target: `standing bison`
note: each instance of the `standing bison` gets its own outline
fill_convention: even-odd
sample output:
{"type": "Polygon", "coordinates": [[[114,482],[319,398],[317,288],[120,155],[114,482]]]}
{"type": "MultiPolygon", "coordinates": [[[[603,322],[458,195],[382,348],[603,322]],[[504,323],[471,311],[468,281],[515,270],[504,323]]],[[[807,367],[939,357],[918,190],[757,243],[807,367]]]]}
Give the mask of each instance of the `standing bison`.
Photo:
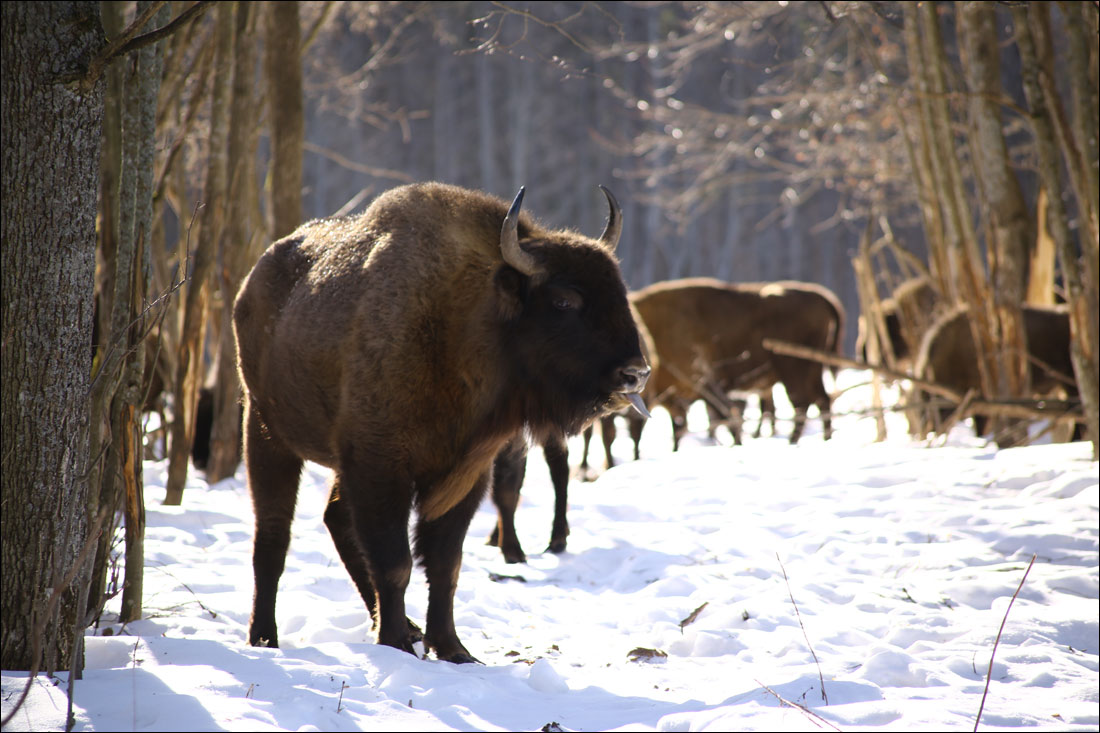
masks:
{"type": "Polygon", "coordinates": [[[736,442],[740,443],[740,414],[729,393],[734,391],[751,392],[769,391],[776,382],[782,383],[796,412],[794,428],[788,440],[797,443],[803,431],[808,407],[816,404],[823,420],[825,439],[831,437],[830,398],[822,381],[823,369],[819,363],[773,353],[763,346],[764,339],[776,339],[819,350],[839,351],[844,325],[844,310],[833,292],[811,283],[787,282],[735,284],[709,278],[691,278],[657,283],[631,294],[631,301],[648,330],[660,362],[646,391],[650,406],[663,405],[673,418],[674,450],[686,427],[686,413],[691,403],[702,398],[717,415],[727,416],[736,442]]]}
{"type": "MultiPolygon", "coordinates": [[[[1071,334],[1068,308],[1064,306],[1042,306],[1026,304],[1020,308],[1027,346],[1031,392],[1038,397],[1061,391],[1075,399],[1078,395],[1071,358],[1071,334]]],[[[960,307],[942,315],[925,333],[913,368],[917,377],[948,387],[961,396],[972,390],[981,393],[982,385],[968,308],[960,307]]],[[[929,418],[937,431],[955,408],[951,406],[938,409],[929,418]]],[[[983,435],[987,432],[988,418],[981,414],[972,414],[975,435],[983,435]]],[[[928,395],[920,391],[920,400],[929,400],[928,395]]],[[[931,428],[926,425],[921,428],[922,434],[931,428]]]]}
{"type": "Polygon", "coordinates": [[[245,456],[256,521],[253,561],[256,586],[248,640],[254,645],[278,646],[275,607],[277,584],[284,567],[302,464],[306,459],[333,468],[334,479],[324,519],[342,559],[370,611],[380,643],[412,652],[421,630],[406,617],[404,595],[414,565],[407,528],[411,512],[417,510],[414,550],[430,585],[423,644],[443,661],[476,662],[459,640],[453,621],[453,604],[466,529],[490,482],[495,456],[519,434],[539,440],[579,432],[589,421],[637,401],[649,374],[613,251],[621,231],[621,212],[609,191],[610,218],[599,241],[570,231],[547,229],[521,210],[522,188],[512,205],[486,194],[434,182],[399,187],[383,194],[361,215],[312,221],[272,245],[259,260],[236,296],[234,321],[245,400],[245,456]]]}

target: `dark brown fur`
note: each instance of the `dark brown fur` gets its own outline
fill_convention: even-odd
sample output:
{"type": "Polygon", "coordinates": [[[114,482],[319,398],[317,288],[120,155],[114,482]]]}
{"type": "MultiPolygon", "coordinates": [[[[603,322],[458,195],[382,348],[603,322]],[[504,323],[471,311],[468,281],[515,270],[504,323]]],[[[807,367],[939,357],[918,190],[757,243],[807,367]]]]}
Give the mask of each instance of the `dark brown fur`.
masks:
{"type": "MultiPolygon", "coordinates": [[[[1063,306],[1039,306],[1025,305],[1021,309],[1029,357],[1031,390],[1035,395],[1044,396],[1063,389],[1071,398],[1078,395],[1070,353],[1070,327],[1068,310],[1063,306]]],[[[967,309],[959,308],[944,315],[926,332],[914,366],[916,376],[943,385],[962,395],[973,389],[981,393],[981,382],[967,309]]],[[[973,418],[975,434],[985,435],[988,418],[976,413],[973,418]]],[[[953,408],[938,411],[941,421],[947,418],[953,408]]]]}
{"type": "Polygon", "coordinates": [[[760,392],[782,382],[796,411],[795,425],[789,440],[793,445],[802,435],[808,406],[816,404],[822,416],[826,438],[831,437],[830,398],[822,380],[822,367],[819,363],[775,354],[764,348],[763,340],[773,339],[827,351],[839,351],[845,313],[836,296],[820,285],[792,282],[732,284],[706,277],[656,283],[630,296],[650,334],[661,364],[652,375],[645,392],[649,406],[664,405],[673,419],[675,449],[685,428],[687,409],[694,400],[703,399],[721,415],[731,416],[730,430],[740,442],[739,412],[728,395],[732,391],[760,392]]]}
{"type": "Polygon", "coordinates": [[[625,404],[625,394],[641,388],[647,374],[617,263],[603,243],[570,231],[548,230],[524,213],[519,214],[518,239],[524,254],[538,266],[525,275],[502,256],[502,227],[509,204],[479,191],[431,183],[405,186],[384,193],[360,216],[312,221],[270,247],[243,284],[235,305],[235,330],[246,403],[245,454],[257,523],[254,556],[256,586],[249,643],[277,645],[274,596],[285,558],[302,462],[308,460],[334,468],[335,478],[325,520],[339,552],[375,620],[379,642],[411,652],[419,630],[405,617],[404,594],[413,567],[406,526],[413,507],[418,511],[415,552],[425,569],[430,589],[424,643],[445,661],[474,661],[454,632],[453,600],[466,528],[489,484],[494,457],[522,432],[539,439],[578,432],[586,423],[625,404]]]}
{"type": "MultiPolygon", "coordinates": [[[[900,284],[889,298],[883,300],[881,304],[887,335],[894,358],[894,365],[901,370],[910,368],[923,336],[923,330],[931,324],[940,305],[941,299],[927,277],[914,277],[900,284]],[[903,320],[908,328],[903,328],[903,320]]],[[[862,314],[859,319],[856,353],[867,363],[867,320],[862,314]]]]}

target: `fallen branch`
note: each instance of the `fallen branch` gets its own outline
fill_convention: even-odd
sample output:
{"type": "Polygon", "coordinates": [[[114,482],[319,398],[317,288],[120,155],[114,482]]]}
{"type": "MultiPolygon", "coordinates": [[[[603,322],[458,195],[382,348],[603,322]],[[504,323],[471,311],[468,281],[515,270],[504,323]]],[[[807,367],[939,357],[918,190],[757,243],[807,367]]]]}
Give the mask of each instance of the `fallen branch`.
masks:
{"type": "Polygon", "coordinates": [[[1008,617],[1009,612],[1021,589],[1036,559],[1036,555],[1034,553],[1030,562],[1015,592],[1010,600],[1001,623],[1000,628],[996,637],[990,659],[985,685],[981,702],[973,730],[976,732],[978,728],[988,692],[990,682],[992,673],[995,654],[1008,617]]]}
{"type": "MultiPolygon", "coordinates": [[[[927,392],[945,398],[956,405],[964,402],[965,396],[943,385],[916,377],[911,374],[837,355],[832,353],[772,339],[765,339],[762,346],[775,353],[847,368],[871,370],[897,381],[905,380],[927,392]]],[[[1085,423],[1085,418],[1079,402],[1067,400],[994,400],[974,399],[971,404],[971,412],[1001,417],[1015,417],[1035,419],[1062,418],[1085,423]]]]}

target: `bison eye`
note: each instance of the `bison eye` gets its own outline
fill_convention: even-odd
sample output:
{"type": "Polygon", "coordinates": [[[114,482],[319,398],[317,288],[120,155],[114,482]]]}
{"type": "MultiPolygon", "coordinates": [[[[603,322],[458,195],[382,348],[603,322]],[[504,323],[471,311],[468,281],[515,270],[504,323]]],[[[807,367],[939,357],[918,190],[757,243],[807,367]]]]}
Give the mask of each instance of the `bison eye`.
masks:
{"type": "Polygon", "coordinates": [[[570,288],[558,287],[551,287],[549,295],[550,301],[554,308],[560,311],[572,311],[579,310],[583,304],[583,298],[578,292],[570,288]]]}

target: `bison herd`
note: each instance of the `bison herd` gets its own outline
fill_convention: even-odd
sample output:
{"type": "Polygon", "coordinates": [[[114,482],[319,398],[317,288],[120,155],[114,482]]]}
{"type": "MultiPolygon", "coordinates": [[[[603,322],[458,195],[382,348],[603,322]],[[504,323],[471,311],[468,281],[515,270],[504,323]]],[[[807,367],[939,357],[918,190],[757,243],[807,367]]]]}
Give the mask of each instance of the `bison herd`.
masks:
{"type": "MultiPolygon", "coordinates": [[[[810,406],[816,407],[825,440],[831,436],[831,399],[819,361],[774,353],[764,343],[770,339],[825,353],[842,353],[845,310],[829,289],[801,282],[739,283],[700,278],[661,282],[628,294],[614,251],[622,229],[620,207],[607,189],[608,225],[598,238],[544,226],[522,209],[523,188],[511,203],[483,193],[437,182],[398,187],[381,195],[360,215],[311,221],[269,247],[242,284],[234,305],[234,325],[244,396],[244,454],[255,517],[253,561],[255,586],[249,633],[250,644],[277,647],[276,592],[286,558],[303,462],[311,461],[330,467],[334,475],[324,519],[338,553],[370,612],[379,643],[412,652],[417,641],[443,661],[475,662],[455,631],[453,607],[464,537],[483,496],[490,494],[500,517],[490,540],[510,563],[526,560],[513,524],[531,441],[541,445],[557,495],[549,551],[565,551],[567,534],[568,437],[585,432],[585,459],[593,426],[600,424],[608,467],[616,416],[626,417],[637,458],[644,420],[659,406],[672,418],[674,450],[685,432],[688,407],[702,400],[714,426],[725,425],[737,445],[742,443],[744,399],[758,394],[764,414],[774,387],[781,384],[795,412],[789,442],[800,441],[810,406]],[[426,574],[429,594],[424,630],[406,616],[405,593],[416,558],[426,574]]],[[[954,320],[933,325],[915,350],[897,328],[895,352],[917,353],[914,366],[965,392],[973,350],[963,313],[950,314],[954,320]]],[[[1036,359],[1054,372],[1073,375],[1068,366],[1068,322],[1063,311],[1049,310],[1026,321],[1036,359]]]]}

